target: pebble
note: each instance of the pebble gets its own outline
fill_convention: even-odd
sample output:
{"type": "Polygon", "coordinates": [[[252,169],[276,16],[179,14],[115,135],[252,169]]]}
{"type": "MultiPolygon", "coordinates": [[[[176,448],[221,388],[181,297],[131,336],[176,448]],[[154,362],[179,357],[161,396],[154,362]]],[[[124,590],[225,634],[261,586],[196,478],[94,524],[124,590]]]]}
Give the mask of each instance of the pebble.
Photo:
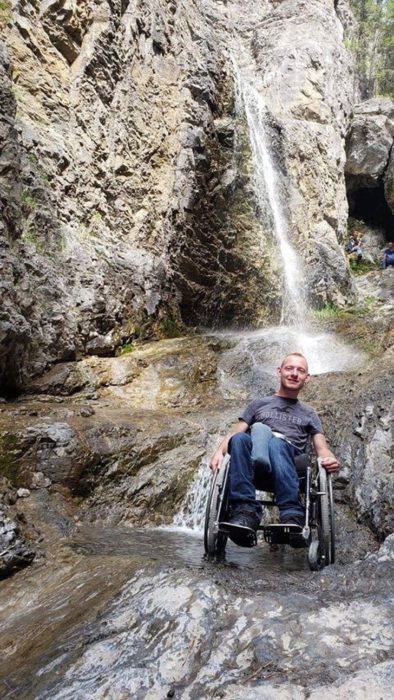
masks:
{"type": "Polygon", "coordinates": [[[95,410],[91,407],[82,407],[80,411],[80,415],[84,417],[89,417],[95,414],[95,410]]]}
{"type": "Polygon", "coordinates": [[[30,486],[31,489],[35,489],[46,488],[50,486],[52,482],[49,478],[45,477],[45,475],[41,472],[34,472],[31,479],[30,486]]]}
{"type": "Polygon", "coordinates": [[[20,498],[26,498],[30,496],[30,490],[26,488],[19,488],[17,491],[17,497],[20,498]]]}

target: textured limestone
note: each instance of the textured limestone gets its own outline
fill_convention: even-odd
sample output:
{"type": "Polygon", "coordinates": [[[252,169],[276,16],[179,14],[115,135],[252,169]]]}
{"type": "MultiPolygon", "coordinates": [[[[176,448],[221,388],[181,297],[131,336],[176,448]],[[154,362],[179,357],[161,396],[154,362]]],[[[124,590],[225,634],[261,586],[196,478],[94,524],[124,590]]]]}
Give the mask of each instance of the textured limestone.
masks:
{"type": "Polygon", "coordinates": [[[323,0],[255,4],[213,3],[108,0],[89,3],[25,2],[15,3],[6,38],[13,69],[11,86],[9,59],[2,53],[3,127],[5,168],[1,169],[4,219],[2,225],[4,279],[6,283],[2,337],[2,377],[10,389],[22,386],[28,375],[41,373],[49,364],[88,354],[111,355],[120,344],[153,331],[162,336],[164,321],[195,323],[261,323],[279,317],[280,270],[269,222],[257,220],[251,182],[250,155],[246,126],[235,118],[234,79],[229,47],[240,61],[253,65],[271,116],[271,135],[283,177],[293,238],[304,261],[309,297],[320,306],[329,300],[341,303],[350,289],[346,265],[338,243],[344,235],[346,215],[343,137],[352,99],[351,63],[343,45],[343,22],[347,24],[344,2],[337,12],[323,0]]]}
{"type": "Polygon", "coordinates": [[[394,215],[394,149],[391,147],[390,155],[384,176],[384,185],[385,199],[394,215]]]}
{"type": "MultiPolygon", "coordinates": [[[[283,350],[283,337],[271,335],[245,338],[227,336],[183,338],[150,343],[118,358],[87,358],[78,363],[58,365],[30,386],[35,395],[4,408],[0,413],[0,471],[19,487],[35,487],[37,471],[55,487],[62,485],[88,498],[83,508],[85,516],[143,523],[169,521],[179,506],[199,466],[207,463],[221,436],[227,433],[245,404],[258,395],[273,392],[276,387],[272,364],[283,350]]],[[[381,299],[381,312],[376,308],[355,318],[350,314],[339,321],[342,331],[374,354],[375,360],[369,363],[353,350],[345,372],[323,374],[315,376],[303,398],[319,411],[330,442],[342,465],[335,486],[337,500],[355,511],[359,520],[381,538],[392,532],[393,448],[391,394],[386,375],[392,365],[393,331],[389,299],[381,299]]],[[[370,285],[365,292],[369,295],[373,289],[370,285]]]]}
{"type": "Polygon", "coordinates": [[[347,150],[346,173],[354,179],[358,186],[369,187],[377,187],[379,181],[384,175],[387,168],[394,139],[394,104],[390,98],[373,98],[355,107],[347,142],[347,150]]]}
{"type": "Polygon", "coordinates": [[[333,4],[317,0],[309,3],[300,2],[281,2],[267,8],[251,33],[247,70],[260,77],[259,88],[267,105],[271,120],[271,138],[275,146],[275,157],[282,176],[284,192],[282,196],[292,232],[292,239],[303,263],[308,298],[316,305],[322,305],[329,301],[342,305],[351,292],[345,260],[339,244],[346,234],[347,204],[343,173],[345,162],[344,138],[355,95],[351,60],[344,46],[344,29],[333,4]]]}

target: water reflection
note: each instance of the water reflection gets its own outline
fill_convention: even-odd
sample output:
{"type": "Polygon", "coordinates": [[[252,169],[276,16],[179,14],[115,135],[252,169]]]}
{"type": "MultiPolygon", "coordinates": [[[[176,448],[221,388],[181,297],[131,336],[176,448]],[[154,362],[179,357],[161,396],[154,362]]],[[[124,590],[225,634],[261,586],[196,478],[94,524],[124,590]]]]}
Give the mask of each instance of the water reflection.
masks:
{"type": "Polygon", "coordinates": [[[276,552],[270,551],[269,546],[261,539],[257,548],[247,549],[238,547],[229,541],[227,547],[225,559],[216,561],[207,559],[204,552],[202,533],[186,528],[147,528],[141,529],[86,527],[80,529],[78,536],[70,543],[75,552],[88,556],[118,556],[123,557],[139,555],[146,563],[159,562],[163,567],[168,566],[180,568],[187,567],[209,568],[214,566],[221,567],[230,567],[248,570],[275,574],[280,572],[308,570],[304,552],[297,552],[287,547],[283,547],[276,552]]]}

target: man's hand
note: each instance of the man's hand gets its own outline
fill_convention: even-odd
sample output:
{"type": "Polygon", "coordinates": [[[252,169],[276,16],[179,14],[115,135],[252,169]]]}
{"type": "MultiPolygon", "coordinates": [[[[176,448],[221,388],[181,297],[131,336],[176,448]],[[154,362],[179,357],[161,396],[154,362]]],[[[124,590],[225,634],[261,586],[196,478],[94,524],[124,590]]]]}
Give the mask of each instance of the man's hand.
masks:
{"type": "Polygon", "coordinates": [[[339,467],[340,466],[338,461],[335,456],[331,453],[329,455],[325,457],[321,457],[321,464],[327,472],[332,473],[334,473],[339,467]]]}
{"type": "Polygon", "coordinates": [[[219,448],[214,454],[212,458],[209,466],[212,471],[214,472],[218,469],[220,468],[224,456],[223,452],[221,448],[219,448]]]}
{"type": "Polygon", "coordinates": [[[313,436],[312,439],[317,456],[321,460],[321,464],[325,470],[330,473],[334,473],[339,467],[339,463],[337,459],[334,454],[330,451],[329,447],[323,434],[318,433],[313,436]]]}

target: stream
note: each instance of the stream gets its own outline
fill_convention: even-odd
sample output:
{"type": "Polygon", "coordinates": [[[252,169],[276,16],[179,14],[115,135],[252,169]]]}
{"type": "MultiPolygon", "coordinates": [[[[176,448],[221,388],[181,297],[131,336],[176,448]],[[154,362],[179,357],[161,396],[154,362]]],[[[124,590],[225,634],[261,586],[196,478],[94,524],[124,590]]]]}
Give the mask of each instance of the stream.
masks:
{"type": "Polygon", "coordinates": [[[376,671],[379,698],[388,698],[388,685],[393,666],[387,661],[393,645],[391,616],[393,601],[387,583],[394,565],[394,537],[388,538],[380,550],[350,564],[333,566],[312,575],[307,566],[304,553],[283,547],[273,553],[263,541],[253,550],[243,550],[230,543],[225,562],[217,563],[204,560],[201,536],[180,530],[114,528],[82,525],[69,538],[55,571],[30,574],[7,581],[1,599],[2,640],[8,653],[19,636],[19,647],[3,685],[3,698],[129,698],[155,700],[166,698],[273,698],[288,698],[349,697],[340,694],[347,685],[361,687],[366,668],[371,681],[376,671]]]}

